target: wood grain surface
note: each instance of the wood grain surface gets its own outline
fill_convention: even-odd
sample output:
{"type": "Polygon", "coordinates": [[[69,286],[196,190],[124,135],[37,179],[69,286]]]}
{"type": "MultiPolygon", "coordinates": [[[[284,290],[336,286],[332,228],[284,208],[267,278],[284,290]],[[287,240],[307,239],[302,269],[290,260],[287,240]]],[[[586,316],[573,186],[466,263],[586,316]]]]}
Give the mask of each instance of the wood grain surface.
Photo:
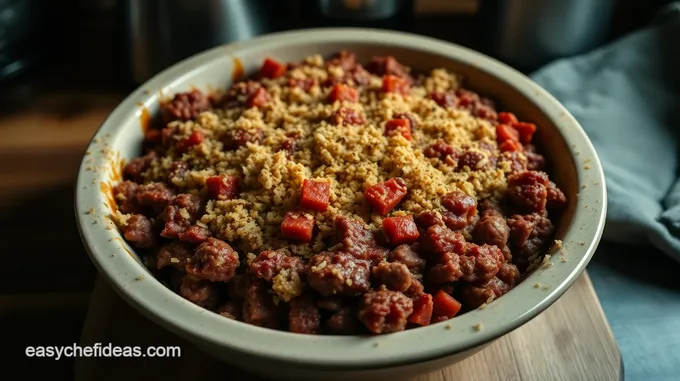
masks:
{"type": "MultiPolygon", "coordinates": [[[[414,378],[410,381],[450,381],[454,380],[485,381],[499,380],[538,381],[562,380],[569,381],[618,381],[623,379],[623,371],[619,352],[588,275],[584,274],[564,296],[542,314],[520,328],[498,340],[474,356],[440,371],[414,378]]],[[[211,381],[225,380],[244,381],[263,381],[264,379],[231,367],[204,353],[191,344],[148,320],[130,307],[100,278],[94,289],[80,345],[102,344],[151,346],[164,345],[178,345],[182,351],[182,357],[173,359],[83,358],[76,360],[75,372],[77,381],[104,381],[162,379],[166,381],[194,380],[211,381]]]]}

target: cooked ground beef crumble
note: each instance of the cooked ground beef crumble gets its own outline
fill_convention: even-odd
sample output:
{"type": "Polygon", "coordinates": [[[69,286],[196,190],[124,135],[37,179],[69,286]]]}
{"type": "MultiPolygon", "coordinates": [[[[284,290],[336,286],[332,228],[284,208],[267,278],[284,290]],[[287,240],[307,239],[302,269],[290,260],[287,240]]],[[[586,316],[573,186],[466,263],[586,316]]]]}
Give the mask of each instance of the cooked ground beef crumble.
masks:
{"type": "Polygon", "coordinates": [[[326,60],[317,55],[287,66],[269,58],[251,79],[235,83],[223,94],[209,96],[197,90],[179,94],[161,105],[163,121],[146,132],[143,155],[130,161],[123,171],[125,179],[113,189],[118,208],[115,218],[126,240],[140,251],[158,278],[183,297],[225,317],[268,328],[311,334],[350,334],[394,332],[446,320],[502,296],[516,284],[532,262],[547,250],[553,236],[553,221],[567,202],[565,196],[543,170],[546,161],[531,144],[536,125],[518,120],[511,112],[497,112],[493,102],[461,87],[459,76],[441,68],[419,76],[392,57],[377,57],[362,67],[351,52],[342,52],[326,60]]]}

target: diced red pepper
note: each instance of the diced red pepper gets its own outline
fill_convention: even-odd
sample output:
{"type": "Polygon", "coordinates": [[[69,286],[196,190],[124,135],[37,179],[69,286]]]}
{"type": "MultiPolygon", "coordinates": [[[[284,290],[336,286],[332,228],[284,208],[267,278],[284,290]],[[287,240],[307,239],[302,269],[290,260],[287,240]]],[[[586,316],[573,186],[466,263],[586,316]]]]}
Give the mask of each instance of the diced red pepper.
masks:
{"type": "Polygon", "coordinates": [[[307,208],[317,211],[325,211],[329,205],[330,201],[330,185],[328,182],[318,181],[312,181],[305,179],[302,188],[302,194],[300,202],[300,207],[307,208]]]}
{"type": "Polygon", "coordinates": [[[503,124],[506,124],[511,125],[518,122],[518,120],[514,114],[509,112],[499,112],[498,115],[498,121],[503,124]]]}
{"type": "Polygon", "coordinates": [[[329,94],[329,102],[343,101],[358,102],[358,93],[356,89],[350,86],[343,84],[334,85],[329,94]]]}
{"type": "Polygon", "coordinates": [[[267,57],[264,61],[262,66],[260,70],[260,76],[266,78],[274,79],[279,77],[285,74],[286,70],[286,65],[283,64],[275,60],[267,57]]]}
{"type": "Polygon", "coordinates": [[[498,124],[496,127],[497,143],[501,143],[508,140],[520,141],[520,135],[518,131],[514,128],[506,124],[498,124]]]}
{"type": "Polygon", "coordinates": [[[185,138],[177,142],[176,147],[179,152],[187,152],[190,148],[203,142],[205,136],[202,132],[198,131],[194,131],[188,138],[185,138]]]}
{"type": "Polygon", "coordinates": [[[382,222],[382,227],[388,238],[390,243],[396,246],[403,244],[411,243],[415,241],[419,238],[419,232],[412,215],[405,216],[398,216],[385,218],[382,222]]]}
{"type": "Polygon", "coordinates": [[[462,306],[458,301],[448,294],[442,290],[439,290],[435,295],[433,299],[433,307],[432,320],[444,317],[444,318],[449,319],[453,318],[460,310],[462,306]]]}
{"type": "Polygon", "coordinates": [[[374,210],[381,215],[385,215],[397,205],[407,194],[407,189],[405,181],[401,178],[397,177],[398,178],[392,178],[386,181],[369,187],[365,190],[364,195],[374,210]]]}
{"type": "Polygon", "coordinates": [[[521,151],[522,149],[522,144],[519,142],[515,140],[507,140],[503,142],[499,145],[499,147],[500,151],[505,152],[514,152],[521,151]]]}
{"type": "Polygon", "coordinates": [[[312,216],[297,212],[290,211],[285,214],[283,222],[281,224],[281,235],[285,238],[301,242],[311,242],[314,225],[314,219],[312,216]]]}
{"type": "Polygon", "coordinates": [[[261,107],[267,104],[271,99],[271,98],[266,89],[262,87],[260,87],[251,94],[248,98],[246,104],[248,108],[257,107],[261,107]]]}
{"type": "Polygon", "coordinates": [[[517,122],[512,125],[519,133],[520,138],[519,141],[523,144],[527,144],[531,143],[532,138],[537,128],[535,124],[526,122],[517,122]]]}
{"type": "Polygon", "coordinates": [[[403,95],[407,95],[410,90],[410,84],[408,80],[403,78],[392,75],[387,75],[383,77],[382,89],[384,92],[388,92],[399,93],[403,95]]]}
{"type": "Polygon", "coordinates": [[[234,199],[238,196],[240,183],[240,179],[236,176],[222,175],[208,177],[206,180],[206,185],[209,198],[213,199],[222,200],[234,199]]]}
{"type": "Polygon", "coordinates": [[[406,139],[410,141],[412,136],[411,131],[411,124],[409,120],[400,118],[398,119],[392,119],[387,121],[385,125],[385,135],[390,135],[394,131],[398,131],[406,139]]]}
{"type": "Polygon", "coordinates": [[[422,326],[429,325],[432,317],[433,309],[433,297],[429,294],[422,294],[413,300],[413,312],[409,315],[408,320],[410,322],[422,326]]]}

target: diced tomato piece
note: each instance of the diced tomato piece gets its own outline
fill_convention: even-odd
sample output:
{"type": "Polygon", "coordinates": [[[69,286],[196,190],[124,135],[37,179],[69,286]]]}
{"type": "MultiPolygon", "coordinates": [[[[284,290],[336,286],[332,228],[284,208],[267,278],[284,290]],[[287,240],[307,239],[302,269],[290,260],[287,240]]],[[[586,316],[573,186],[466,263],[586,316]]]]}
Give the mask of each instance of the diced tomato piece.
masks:
{"type": "Polygon", "coordinates": [[[364,196],[368,201],[375,211],[381,215],[385,215],[391,210],[404,198],[407,193],[407,189],[405,181],[401,178],[397,177],[398,178],[392,178],[384,182],[369,187],[364,191],[364,196]]]}
{"type": "Polygon", "coordinates": [[[460,310],[462,306],[458,301],[448,294],[442,290],[439,290],[435,295],[433,299],[433,309],[432,320],[443,317],[447,319],[453,318],[460,310]]]}
{"type": "Polygon", "coordinates": [[[302,194],[300,202],[300,206],[306,208],[318,211],[325,211],[329,205],[330,201],[330,185],[328,182],[320,181],[312,181],[305,179],[302,188],[302,194]]]}
{"type": "Polygon", "coordinates": [[[267,104],[271,99],[271,98],[266,89],[262,87],[260,87],[251,94],[248,98],[246,104],[248,108],[257,107],[261,107],[267,104]]]}
{"type": "Polygon", "coordinates": [[[266,78],[274,79],[279,77],[285,74],[286,70],[286,65],[283,64],[275,60],[267,57],[264,61],[262,66],[260,70],[260,76],[266,78]]]}
{"type": "Polygon", "coordinates": [[[411,243],[415,241],[419,238],[419,232],[412,215],[405,216],[400,216],[390,217],[383,219],[382,224],[383,231],[385,232],[391,244],[396,245],[411,243]]]}
{"type": "Polygon", "coordinates": [[[145,138],[146,141],[152,143],[157,143],[161,141],[162,139],[162,135],[161,130],[155,129],[151,129],[146,133],[145,138]]]}
{"type": "Polygon", "coordinates": [[[429,98],[442,107],[448,108],[452,108],[456,106],[457,100],[455,95],[451,93],[434,92],[429,94],[429,98]]]}
{"type": "Polygon", "coordinates": [[[413,300],[413,312],[409,315],[408,320],[409,322],[423,326],[429,325],[432,317],[433,309],[433,299],[431,295],[426,293],[419,296],[413,300]]]}
{"type": "Polygon", "coordinates": [[[343,101],[347,101],[354,102],[358,101],[358,93],[356,89],[350,86],[343,84],[334,85],[329,94],[329,102],[343,101]]]}
{"type": "Polygon", "coordinates": [[[208,177],[206,180],[206,185],[209,198],[213,199],[222,200],[234,199],[238,196],[240,183],[240,179],[236,176],[222,175],[208,177]]]}
{"type": "Polygon", "coordinates": [[[411,124],[408,119],[404,119],[398,118],[400,119],[392,119],[387,121],[385,125],[385,135],[390,135],[394,131],[398,131],[406,139],[410,141],[412,136],[411,131],[411,124]]]}
{"type": "Polygon", "coordinates": [[[410,84],[408,80],[403,78],[392,75],[387,75],[383,77],[382,90],[385,92],[399,93],[403,95],[407,95],[410,90],[410,84]]]}
{"type": "Polygon", "coordinates": [[[364,124],[364,120],[361,114],[355,110],[350,108],[343,107],[338,109],[334,115],[334,121],[336,125],[342,124],[345,125],[360,125],[364,124]]]}
{"type": "Polygon", "coordinates": [[[522,149],[522,144],[519,142],[515,140],[507,140],[503,142],[499,145],[499,147],[500,151],[505,152],[514,152],[521,151],[522,149]]]}
{"type": "Polygon", "coordinates": [[[520,141],[520,135],[518,131],[514,128],[506,124],[498,124],[496,127],[497,143],[501,143],[508,140],[520,141]]]}
{"type": "Polygon", "coordinates": [[[509,112],[499,112],[498,115],[498,121],[503,124],[507,124],[511,125],[518,122],[518,120],[514,114],[509,112]]]}
{"type": "Polygon", "coordinates": [[[285,214],[283,222],[281,224],[281,233],[284,238],[302,242],[311,242],[315,219],[311,216],[303,213],[290,211],[285,214]]]}
{"type": "Polygon", "coordinates": [[[519,141],[523,144],[527,144],[531,143],[532,138],[537,128],[535,124],[526,122],[517,122],[512,125],[519,133],[520,138],[519,141]]]}
{"type": "Polygon", "coordinates": [[[176,147],[179,152],[187,152],[190,148],[203,142],[205,136],[202,132],[198,131],[194,131],[189,137],[181,140],[177,142],[176,147]]]}

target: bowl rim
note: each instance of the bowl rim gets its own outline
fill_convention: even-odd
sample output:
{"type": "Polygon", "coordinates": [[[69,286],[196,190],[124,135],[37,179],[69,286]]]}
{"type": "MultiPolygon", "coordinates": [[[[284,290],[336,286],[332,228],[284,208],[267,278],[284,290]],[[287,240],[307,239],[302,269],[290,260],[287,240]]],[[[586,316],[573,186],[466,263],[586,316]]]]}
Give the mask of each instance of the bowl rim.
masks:
{"type": "Polygon", "coordinates": [[[602,235],[607,207],[604,174],[595,150],[579,123],[556,99],[526,76],[498,61],[470,49],[448,42],[409,33],[359,28],[316,28],[274,33],[244,41],[216,47],[183,60],[153,77],[125,98],[106,119],[90,141],[87,152],[95,152],[99,140],[121,134],[123,122],[136,115],[139,103],[153,99],[146,89],[165,89],[173,87],[187,76],[211,62],[249,50],[262,51],[275,46],[308,46],[330,42],[349,44],[371,44],[396,47],[439,55],[485,72],[508,84],[540,108],[543,113],[552,120],[565,141],[575,162],[579,192],[572,222],[563,239],[564,247],[569,249],[568,261],[562,262],[553,257],[550,261],[552,265],[539,268],[529,278],[560,280],[547,291],[536,289],[525,281],[484,309],[477,309],[452,320],[398,333],[374,336],[315,336],[271,330],[227,319],[184,300],[151,276],[149,271],[131,254],[132,250],[120,237],[117,229],[110,230],[88,219],[93,208],[104,215],[103,206],[107,202],[96,184],[102,173],[87,170],[93,165],[106,165],[105,156],[84,155],[78,173],[75,196],[76,219],[81,238],[91,259],[103,277],[123,298],[146,316],[189,340],[260,358],[326,369],[372,369],[401,365],[439,358],[465,351],[492,341],[529,321],[555,302],[580,276],[593,254],[602,235]],[[588,160],[589,168],[578,164],[578,160],[588,160]],[[472,329],[478,324],[484,326],[482,330],[472,329]],[[588,188],[581,189],[581,184],[589,184],[588,188]]]}

